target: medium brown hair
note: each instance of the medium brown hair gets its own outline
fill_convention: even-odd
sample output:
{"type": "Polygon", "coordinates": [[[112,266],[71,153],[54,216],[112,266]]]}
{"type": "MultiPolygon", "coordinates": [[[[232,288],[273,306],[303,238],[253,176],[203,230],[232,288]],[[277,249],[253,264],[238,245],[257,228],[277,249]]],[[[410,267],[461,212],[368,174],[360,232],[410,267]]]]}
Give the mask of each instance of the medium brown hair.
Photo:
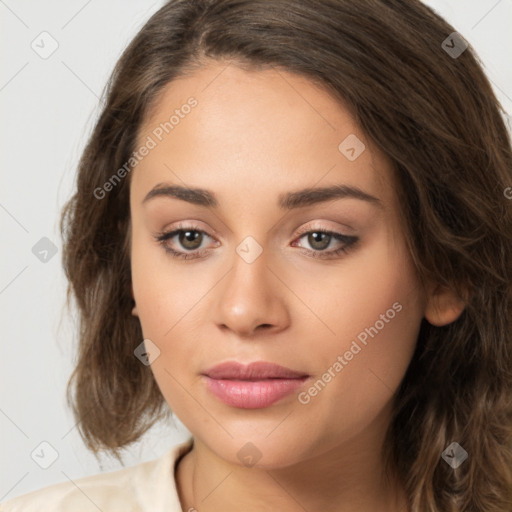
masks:
{"type": "Polygon", "coordinates": [[[64,240],[63,263],[69,281],[68,298],[73,294],[80,312],[78,359],[67,390],[82,438],[94,453],[104,449],[117,456],[120,449],[139,439],[157,420],[168,417],[169,410],[150,370],[134,356],[134,348],[143,341],[139,319],[132,316],[129,231],[129,176],[98,200],[93,193],[127,162],[135,148],[139,127],[166,84],[211,59],[225,60],[256,69],[272,67],[303,75],[349,106],[362,131],[392,160],[407,243],[422,283],[431,281],[450,288],[465,299],[465,310],[455,322],[438,328],[422,320],[415,352],[394,400],[394,414],[385,445],[387,466],[399,474],[414,512],[465,511],[506,512],[512,505],[512,209],[504,191],[512,185],[512,156],[510,136],[501,115],[502,109],[471,46],[455,59],[441,44],[455,29],[419,0],[275,0],[173,0],[164,5],[137,34],[116,65],[106,91],[102,112],[79,163],[76,192],[64,208],[60,226],[64,240]],[[469,453],[467,460],[454,470],[440,456],[454,440],[469,453]]]}

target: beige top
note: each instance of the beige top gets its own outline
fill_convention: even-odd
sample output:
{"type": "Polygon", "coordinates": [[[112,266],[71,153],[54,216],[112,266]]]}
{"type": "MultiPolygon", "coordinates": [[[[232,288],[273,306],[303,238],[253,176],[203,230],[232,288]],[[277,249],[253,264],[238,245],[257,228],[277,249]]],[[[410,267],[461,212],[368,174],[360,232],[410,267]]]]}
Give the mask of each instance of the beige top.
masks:
{"type": "Polygon", "coordinates": [[[0,504],[0,512],[151,512],[182,512],[176,484],[174,471],[177,460],[191,449],[193,444],[193,437],[189,437],[186,441],[170,449],[160,458],[123,469],[94,475],[60,483],[53,484],[11,499],[0,504]]]}

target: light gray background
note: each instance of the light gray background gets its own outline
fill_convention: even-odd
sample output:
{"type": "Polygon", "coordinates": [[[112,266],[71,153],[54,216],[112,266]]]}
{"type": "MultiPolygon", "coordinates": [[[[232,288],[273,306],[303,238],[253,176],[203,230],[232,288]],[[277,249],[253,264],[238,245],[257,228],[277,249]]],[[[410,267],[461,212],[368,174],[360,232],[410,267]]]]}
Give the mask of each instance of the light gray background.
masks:
{"type": "MultiPolygon", "coordinates": [[[[145,0],[88,0],[56,1],[0,0],[0,37],[2,52],[0,64],[0,157],[2,177],[0,192],[0,222],[2,237],[2,263],[0,269],[0,298],[2,339],[0,417],[0,502],[56,482],[121,468],[117,461],[104,457],[100,466],[81,442],[71,414],[65,406],[65,386],[72,369],[76,324],[63,310],[66,284],[61,266],[61,243],[58,226],[61,207],[71,194],[77,161],[99,111],[98,100],[111,70],[123,49],[139,28],[164,3],[145,0]],[[48,469],[42,469],[30,456],[43,440],[50,443],[58,453],[58,457],[48,469]],[[43,59],[30,46],[44,30],[51,34],[59,46],[49,58],[43,59]],[[43,237],[47,237],[57,246],[57,253],[44,264],[32,252],[32,247],[43,237]]],[[[427,4],[435,8],[470,42],[482,59],[500,101],[508,113],[512,113],[512,0],[427,0],[427,4]]],[[[125,452],[126,466],[155,458],[187,436],[187,431],[177,419],[176,426],[157,425],[142,441],[125,452]]]]}

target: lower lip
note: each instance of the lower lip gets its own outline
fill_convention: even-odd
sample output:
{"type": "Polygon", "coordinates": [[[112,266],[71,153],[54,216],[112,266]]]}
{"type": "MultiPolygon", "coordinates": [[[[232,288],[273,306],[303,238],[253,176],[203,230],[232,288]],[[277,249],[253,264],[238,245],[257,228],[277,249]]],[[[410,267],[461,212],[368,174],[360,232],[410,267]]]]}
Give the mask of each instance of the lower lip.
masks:
{"type": "Polygon", "coordinates": [[[252,409],[262,408],[270,406],[301,387],[308,377],[292,379],[268,379],[257,381],[227,380],[215,379],[205,376],[207,387],[215,396],[228,405],[239,408],[252,409]]]}

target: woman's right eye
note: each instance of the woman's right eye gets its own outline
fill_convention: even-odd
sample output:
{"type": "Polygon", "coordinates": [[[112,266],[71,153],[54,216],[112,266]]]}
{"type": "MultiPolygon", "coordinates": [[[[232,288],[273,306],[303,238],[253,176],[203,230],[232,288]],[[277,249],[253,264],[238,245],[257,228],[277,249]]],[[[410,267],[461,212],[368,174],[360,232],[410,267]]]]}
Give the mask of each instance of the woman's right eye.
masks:
{"type": "Polygon", "coordinates": [[[202,230],[195,226],[181,226],[167,233],[161,233],[156,236],[156,240],[162,245],[165,251],[173,257],[184,259],[193,259],[202,257],[205,251],[204,249],[198,253],[198,250],[204,238],[204,235],[209,236],[204,230],[202,230]],[[177,237],[179,245],[190,252],[175,250],[169,242],[176,237],[177,237]]]}

